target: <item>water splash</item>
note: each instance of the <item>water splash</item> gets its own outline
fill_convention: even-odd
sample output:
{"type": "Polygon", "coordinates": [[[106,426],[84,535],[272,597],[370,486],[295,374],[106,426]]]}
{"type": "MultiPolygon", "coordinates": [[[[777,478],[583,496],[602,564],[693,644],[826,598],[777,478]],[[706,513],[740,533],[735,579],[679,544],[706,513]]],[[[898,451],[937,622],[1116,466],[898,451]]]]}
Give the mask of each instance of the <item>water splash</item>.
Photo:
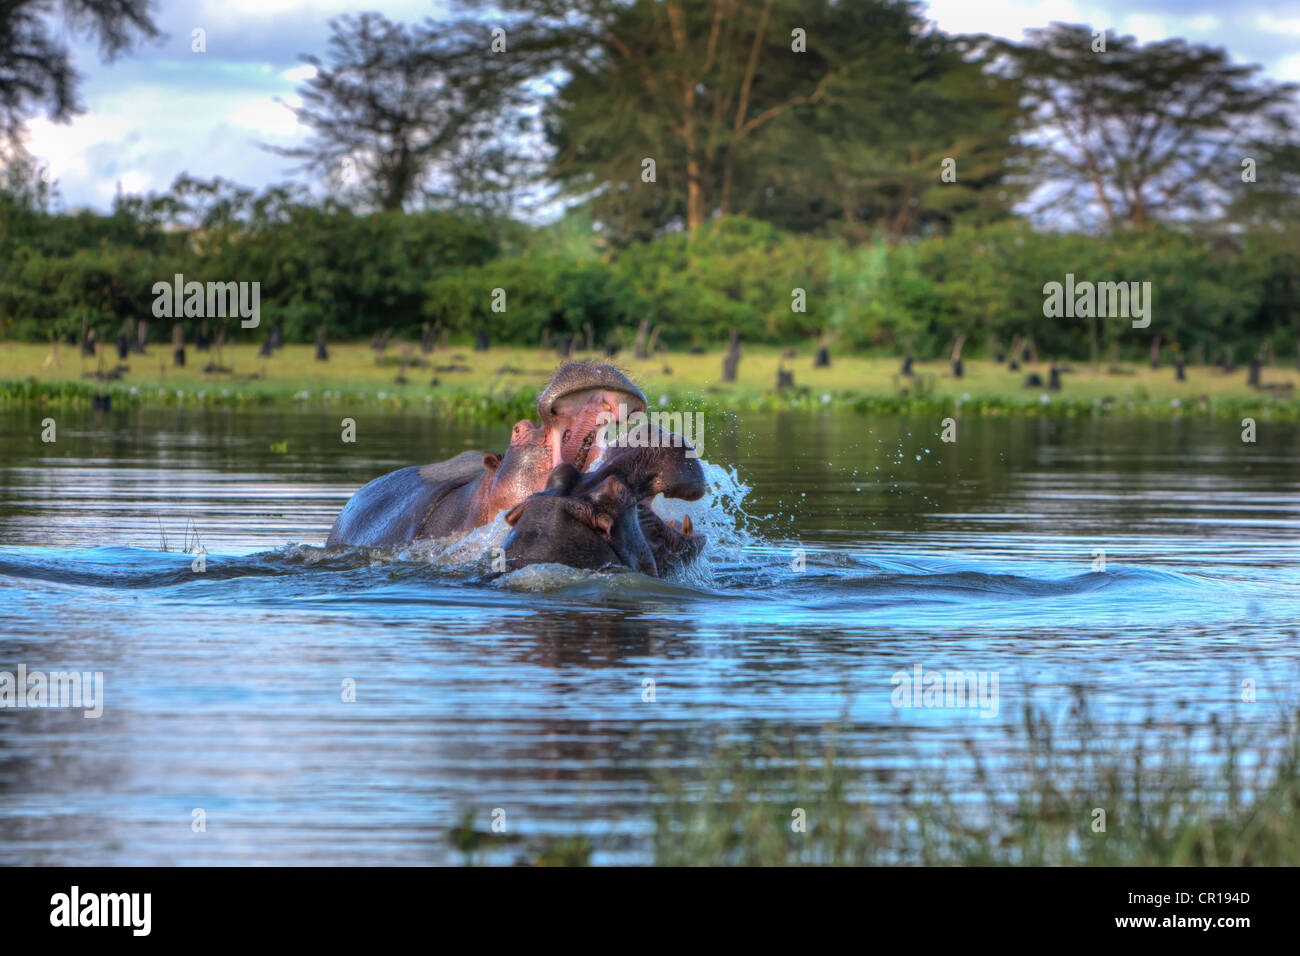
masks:
{"type": "Polygon", "coordinates": [[[676,520],[689,516],[696,531],[705,534],[708,540],[704,556],[736,560],[743,549],[760,544],[763,540],[756,528],[758,520],[745,510],[744,504],[752,489],[741,479],[733,466],[716,465],[701,459],[707,490],[701,500],[690,502],[657,495],[650,506],[661,518],[676,520]]]}

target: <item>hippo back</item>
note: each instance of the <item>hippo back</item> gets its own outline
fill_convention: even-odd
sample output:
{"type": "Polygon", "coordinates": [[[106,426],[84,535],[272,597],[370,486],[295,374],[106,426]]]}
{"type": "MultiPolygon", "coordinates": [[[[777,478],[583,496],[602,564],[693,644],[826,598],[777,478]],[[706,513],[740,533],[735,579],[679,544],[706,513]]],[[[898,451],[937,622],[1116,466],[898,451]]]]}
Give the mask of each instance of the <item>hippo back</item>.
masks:
{"type": "Polygon", "coordinates": [[[326,542],[326,547],[348,546],[359,547],[394,547],[414,541],[427,515],[450,494],[473,482],[485,473],[483,452],[466,451],[449,460],[422,466],[410,466],[372,480],[353,495],[337,518],[326,542]]]}

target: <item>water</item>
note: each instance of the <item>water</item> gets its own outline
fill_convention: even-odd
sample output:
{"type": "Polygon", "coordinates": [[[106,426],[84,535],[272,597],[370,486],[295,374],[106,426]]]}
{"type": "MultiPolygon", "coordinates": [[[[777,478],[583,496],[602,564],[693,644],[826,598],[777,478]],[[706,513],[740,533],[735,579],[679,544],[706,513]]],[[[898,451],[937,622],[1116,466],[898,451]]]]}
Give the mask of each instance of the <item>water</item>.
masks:
{"type": "Polygon", "coordinates": [[[1113,728],[1152,718],[1196,735],[1220,717],[1265,724],[1292,702],[1300,633],[1300,428],[1262,422],[1258,444],[1242,444],[1235,422],[963,419],[955,445],[938,441],[939,422],[827,412],[710,420],[704,451],[724,495],[691,511],[713,535],[708,563],[690,578],[668,581],[533,568],[486,585],[479,553],[501,529],[484,529],[468,547],[328,555],[318,549],[346,496],[374,475],[474,448],[503,450],[509,425],[469,427],[414,411],[306,409],[58,413],[56,443],[40,442],[42,411],[0,412],[0,669],[103,671],[104,716],[86,720],[78,710],[0,709],[0,864],[445,863],[463,860],[447,836],[467,812],[482,831],[499,809],[521,843],[502,852],[505,862],[547,835],[586,834],[600,863],[645,860],[651,806],[665,774],[693,778],[712,743],[774,725],[808,742],[840,722],[839,755],[873,777],[873,799],[888,802],[898,779],[919,766],[963,767],[966,740],[995,756],[1026,700],[1059,710],[1080,690],[1113,728]],[[996,708],[893,707],[893,676],[917,666],[997,675],[996,708]],[[356,444],[339,440],[343,416],[357,418],[356,444]],[[204,572],[193,571],[195,535],[207,552],[204,572]],[[1254,680],[1258,702],[1242,705],[1242,680],[1254,680]]]}

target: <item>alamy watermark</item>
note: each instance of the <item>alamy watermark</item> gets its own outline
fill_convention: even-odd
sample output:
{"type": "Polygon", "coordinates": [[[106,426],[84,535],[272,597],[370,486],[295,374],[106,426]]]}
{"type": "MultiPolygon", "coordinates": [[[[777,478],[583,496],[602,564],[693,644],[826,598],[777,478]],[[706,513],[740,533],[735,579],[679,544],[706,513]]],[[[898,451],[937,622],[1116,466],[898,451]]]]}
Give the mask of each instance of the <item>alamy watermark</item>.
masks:
{"type": "Polygon", "coordinates": [[[995,672],[924,669],[918,662],[910,671],[896,671],[890,679],[895,686],[890,699],[895,708],[963,709],[978,709],[980,717],[994,718],[999,712],[999,675],[995,672]]]}
{"type": "Polygon", "coordinates": [[[1064,284],[1051,280],[1043,286],[1044,301],[1043,314],[1049,318],[1069,317],[1090,318],[1132,318],[1132,328],[1146,328],[1150,325],[1152,301],[1151,282],[1098,282],[1084,281],[1076,283],[1073,273],[1066,273],[1064,284]]]}
{"type": "Polygon", "coordinates": [[[629,411],[627,404],[620,404],[616,419],[605,413],[603,444],[607,447],[686,447],[686,458],[699,458],[703,452],[704,412],[689,413],[660,411],[629,411]]]}
{"type": "Polygon", "coordinates": [[[260,282],[213,282],[185,281],[182,273],[176,273],[171,283],[164,280],[155,283],[152,288],[154,299],[152,314],[157,318],[211,318],[240,317],[242,328],[256,328],[260,323],[260,282]]]}
{"type": "Polygon", "coordinates": [[[83,717],[94,719],[103,715],[103,672],[59,671],[54,672],[28,671],[25,664],[18,664],[16,672],[0,671],[0,709],[19,708],[84,708],[83,717]]]}

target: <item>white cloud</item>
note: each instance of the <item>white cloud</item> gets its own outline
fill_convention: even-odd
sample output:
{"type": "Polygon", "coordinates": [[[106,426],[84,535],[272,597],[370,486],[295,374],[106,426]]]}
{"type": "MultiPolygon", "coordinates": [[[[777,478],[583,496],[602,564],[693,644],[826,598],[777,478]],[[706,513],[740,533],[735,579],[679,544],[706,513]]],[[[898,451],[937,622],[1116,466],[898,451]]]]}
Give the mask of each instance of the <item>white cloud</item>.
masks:
{"type": "Polygon", "coordinates": [[[301,105],[280,76],[272,75],[270,88],[263,95],[243,84],[202,83],[195,85],[137,83],[96,96],[91,112],[64,126],[42,120],[31,123],[30,152],[47,161],[69,206],[90,205],[104,207],[111,203],[119,181],[126,192],[165,189],[181,171],[205,178],[220,176],[255,186],[283,178],[287,161],[257,147],[260,141],[282,146],[295,142],[303,132],[286,104],[301,105]],[[274,100],[278,93],[285,103],[274,100]]]}
{"type": "Polygon", "coordinates": [[[930,0],[927,15],[947,32],[972,34],[985,33],[1015,40],[1023,39],[1024,28],[1045,26],[1051,22],[1086,23],[1095,18],[1081,11],[1078,5],[1070,0],[981,0],[975,4],[967,0],[930,0]]]}
{"type": "Polygon", "coordinates": [[[1281,80],[1295,82],[1300,82],[1300,52],[1278,61],[1275,72],[1277,78],[1281,80]]]}
{"type": "Polygon", "coordinates": [[[287,106],[301,107],[301,98],[294,96],[283,97],[283,103],[265,99],[248,99],[233,104],[228,119],[231,124],[260,134],[276,136],[294,136],[302,131],[294,114],[287,106]]]}

